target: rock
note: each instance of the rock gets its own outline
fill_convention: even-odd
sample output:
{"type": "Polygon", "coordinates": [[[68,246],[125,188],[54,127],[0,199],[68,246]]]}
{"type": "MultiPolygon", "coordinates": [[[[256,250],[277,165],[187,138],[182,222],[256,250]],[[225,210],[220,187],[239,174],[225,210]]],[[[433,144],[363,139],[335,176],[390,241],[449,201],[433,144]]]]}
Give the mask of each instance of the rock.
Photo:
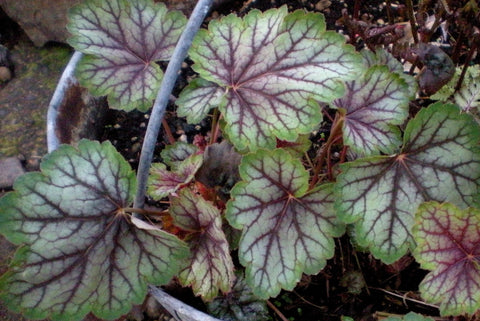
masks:
{"type": "Polygon", "coordinates": [[[29,1],[7,0],[0,0],[0,5],[7,15],[13,20],[17,22],[36,46],[43,46],[47,41],[65,42],[69,35],[65,27],[67,23],[67,15],[68,9],[77,3],[81,2],[81,0],[41,0],[29,1]]]}
{"type": "Polygon", "coordinates": [[[40,49],[35,47],[28,41],[18,43],[10,52],[12,60],[15,66],[15,77],[0,87],[0,157],[7,157],[23,155],[27,161],[41,158],[47,153],[46,138],[46,118],[48,106],[61,73],[71,54],[71,49],[59,46],[50,46],[40,49]]]}
{"type": "Polygon", "coordinates": [[[11,188],[16,178],[25,173],[25,171],[20,161],[17,157],[9,157],[0,159],[0,189],[11,188]]]}
{"type": "Polygon", "coordinates": [[[0,83],[6,82],[10,80],[12,78],[12,74],[9,68],[2,66],[0,66],[0,83]]]}
{"type": "MultiPolygon", "coordinates": [[[[60,42],[65,43],[69,35],[65,27],[68,20],[67,15],[70,8],[83,0],[41,0],[29,1],[7,0],[0,0],[0,6],[11,19],[17,22],[36,46],[41,46],[50,41],[60,42]]],[[[169,8],[179,10],[188,16],[193,9],[197,1],[195,0],[155,0],[155,2],[164,2],[169,8]]],[[[225,0],[214,0],[214,6],[227,1],[225,0]]]]}

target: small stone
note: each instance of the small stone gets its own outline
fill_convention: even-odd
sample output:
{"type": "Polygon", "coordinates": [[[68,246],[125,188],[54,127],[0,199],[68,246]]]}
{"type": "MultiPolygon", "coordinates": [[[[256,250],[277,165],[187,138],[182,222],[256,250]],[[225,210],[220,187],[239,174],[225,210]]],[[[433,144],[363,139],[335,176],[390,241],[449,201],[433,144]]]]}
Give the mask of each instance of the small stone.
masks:
{"type": "Polygon", "coordinates": [[[143,145],[139,142],[135,143],[131,146],[131,149],[132,153],[136,153],[140,151],[142,146],[143,145]]]}
{"type": "Polygon", "coordinates": [[[10,80],[12,78],[12,74],[9,68],[4,66],[0,66],[0,83],[6,82],[10,80]]]}
{"type": "Polygon", "coordinates": [[[327,0],[321,0],[315,4],[315,9],[319,11],[322,11],[329,7],[331,5],[331,1],[327,0]]]}
{"type": "Polygon", "coordinates": [[[25,171],[20,161],[17,157],[10,157],[6,158],[0,159],[0,188],[11,188],[16,178],[20,176],[25,173],[25,171]]]}

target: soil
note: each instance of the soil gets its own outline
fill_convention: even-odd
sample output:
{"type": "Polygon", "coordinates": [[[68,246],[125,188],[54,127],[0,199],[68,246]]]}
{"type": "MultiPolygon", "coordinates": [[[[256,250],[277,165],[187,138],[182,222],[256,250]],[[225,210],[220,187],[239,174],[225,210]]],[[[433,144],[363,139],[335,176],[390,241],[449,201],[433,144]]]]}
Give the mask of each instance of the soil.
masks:
{"type": "MultiPolygon", "coordinates": [[[[412,311],[438,318],[439,312],[437,308],[423,302],[418,293],[418,285],[427,272],[421,269],[411,256],[407,255],[393,265],[386,265],[375,259],[369,254],[357,250],[348,237],[336,239],[336,252],[334,258],[328,261],[327,266],[317,275],[305,276],[292,292],[283,291],[278,297],[269,300],[272,306],[271,315],[273,320],[323,320],[327,321],[340,320],[342,316],[348,316],[358,321],[378,320],[383,316],[394,314],[402,315],[412,311]]],[[[326,16],[327,28],[349,34],[342,21],[342,10],[346,9],[351,15],[356,5],[360,7],[360,17],[375,24],[389,21],[385,3],[377,0],[365,2],[350,0],[343,1],[309,0],[234,0],[220,2],[210,17],[232,13],[242,15],[255,8],[263,10],[287,5],[290,11],[297,9],[306,9],[312,11],[320,11],[326,16]]],[[[131,164],[134,169],[137,165],[149,116],[149,113],[133,112],[127,113],[115,110],[108,110],[107,123],[101,140],[109,139],[131,164]]],[[[207,121],[197,125],[188,125],[184,119],[176,117],[173,102],[171,102],[165,118],[171,135],[163,128],[159,136],[154,161],[160,161],[159,153],[169,142],[169,136],[176,140],[192,142],[199,137],[207,137],[211,125],[207,121]]],[[[202,301],[194,297],[190,289],[168,289],[176,296],[195,307],[205,310],[206,308],[202,301]]],[[[175,97],[194,74],[187,63],[182,71],[173,94],[175,97]]],[[[395,21],[408,21],[405,12],[405,7],[397,1],[392,1],[394,10],[395,21]]],[[[313,144],[310,153],[314,155],[321,145],[320,134],[311,137],[313,144]]],[[[412,114],[421,107],[428,104],[428,100],[419,100],[412,102],[412,114]]],[[[329,120],[324,116],[323,133],[328,137],[329,120]]],[[[465,56],[469,48],[463,48],[458,60],[465,56]]],[[[359,47],[365,45],[360,39],[355,45],[359,47]]]]}

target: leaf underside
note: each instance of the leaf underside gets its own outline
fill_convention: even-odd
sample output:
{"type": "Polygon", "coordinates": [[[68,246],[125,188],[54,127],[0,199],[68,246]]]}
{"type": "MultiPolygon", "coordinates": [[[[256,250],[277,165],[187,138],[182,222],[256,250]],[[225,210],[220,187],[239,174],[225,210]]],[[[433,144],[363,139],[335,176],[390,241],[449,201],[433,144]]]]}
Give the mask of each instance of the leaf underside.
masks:
{"type": "Polygon", "coordinates": [[[292,290],[303,273],[310,274],[318,273],[326,264],[326,260],[334,255],[334,244],[333,237],[341,235],[344,230],[344,225],[338,222],[333,211],[333,200],[332,185],[326,184],[307,193],[308,183],[308,174],[299,160],[294,158],[285,150],[277,149],[272,151],[260,150],[256,153],[244,156],[240,169],[242,181],[231,190],[232,199],[227,203],[226,217],[233,227],[243,230],[239,246],[239,256],[241,264],[245,266],[247,283],[251,286],[255,294],[262,298],[275,296],[283,289],[292,290]]]}
{"type": "Polygon", "coordinates": [[[419,288],[424,299],[434,304],[439,304],[441,315],[461,315],[465,313],[474,314],[480,307],[480,210],[473,208],[462,210],[452,204],[446,203],[428,202],[422,204],[416,214],[416,223],[413,232],[417,246],[414,252],[414,256],[424,269],[432,270],[420,284],[419,288]]]}
{"type": "Polygon", "coordinates": [[[11,267],[0,279],[0,289],[2,300],[12,309],[23,313],[26,317],[36,319],[50,318],[54,320],[80,320],[91,311],[99,318],[114,319],[128,312],[133,304],[138,304],[143,301],[147,292],[147,283],[164,284],[180,269],[181,259],[189,254],[185,245],[175,237],[157,229],[139,229],[132,225],[130,217],[121,210],[131,202],[136,188],[135,173],[111,144],[84,140],[79,143],[78,149],[65,145],[44,158],[40,173],[30,173],[17,179],[13,191],[0,200],[0,231],[12,242],[24,245],[17,251],[11,267]]]}
{"type": "Polygon", "coordinates": [[[480,171],[480,156],[478,146],[480,135],[480,129],[471,116],[459,113],[458,106],[438,103],[418,112],[416,117],[409,122],[405,131],[403,147],[400,153],[392,156],[373,156],[346,163],[342,167],[342,173],[338,178],[335,190],[337,200],[335,205],[341,219],[347,223],[355,223],[355,238],[359,245],[370,249],[373,255],[387,263],[391,263],[398,259],[414,246],[411,234],[416,208],[423,202],[432,200],[452,202],[462,207],[471,206],[478,202],[480,171]]]}
{"type": "Polygon", "coordinates": [[[183,285],[191,285],[196,295],[201,295],[204,300],[209,301],[215,298],[221,291],[225,293],[231,290],[234,279],[234,268],[232,259],[230,255],[229,246],[225,235],[222,229],[222,221],[219,210],[211,203],[206,201],[199,195],[194,194],[190,189],[182,189],[177,197],[171,197],[171,203],[170,212],[174,220],[175,225],[187,231],[192,231],[187,241],[190,245],[191,253],[190,264],[180,272],[178,276],[183,285]]]}
{"type": "Polygon", "coordinates": [[[197,121],[205,117],[210,107],[219,107],[227,124],[225,129],[227,135],[237,150],[255,150],[259,148],[275,148],[276,138],[282,140],[295,141],[299,134],[308,134],[321,121],[321,114],[317,101],[330,102],[344,93],[342,81],[355,78],[356,69],[360,68],[361,57],[353,51],[353,47],[345,46],[343,37],[333,32],[325,31],[325,23],[322,15],[298,11],[288,14],[286,6],[262,12],[253,9],[242,19],[232,15],[210,23],[208,30],[201,30],[194,40],[189,56],[195,61],[193,67],[203,80],[196,82],[184,91],[177,102],[179,115],[190,117],[188,121],[197,121]],[[199,105],[199,100],[207,103],[199,105]]]}
{"type": "Polygon", "coordinates": [[[90,89],[93,94],[98,96],[107,95],[111,107],[129,111],[136,108],[142,111],[148,110],[151,106],[164,74],[156,62],[169,60],[181,33],[186,23],[186,19],[180,11],[168,11],[165,5],[161,3],[157,4],[150,0],[127,1],[123,0],[104,1],[94,0],[88,0],[70,9],[69,15],[69,23],[67,27],[72,36],[68,41],[75,49],[87,54],[77,66],[77,76],[81,84],[90,89]]]}

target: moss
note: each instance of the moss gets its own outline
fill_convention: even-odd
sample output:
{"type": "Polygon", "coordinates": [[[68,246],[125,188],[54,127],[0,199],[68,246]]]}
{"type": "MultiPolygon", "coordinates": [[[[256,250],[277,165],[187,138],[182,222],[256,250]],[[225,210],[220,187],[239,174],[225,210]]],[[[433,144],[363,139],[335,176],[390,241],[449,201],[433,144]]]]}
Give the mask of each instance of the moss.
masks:
{"type": "Polygon", "coordinates": [[[46,115],[51,97],[63,70],[71,54],[71,50],[63,46],[49,46],[39,49],[24,43],[16,46],[12,53],[15,63],[15,77],[0,92],[0,104],[3,108],[0,112],[0,157],[23,155],[28,159],[32,157],[39,157],[46,153],[46,115]]]}

